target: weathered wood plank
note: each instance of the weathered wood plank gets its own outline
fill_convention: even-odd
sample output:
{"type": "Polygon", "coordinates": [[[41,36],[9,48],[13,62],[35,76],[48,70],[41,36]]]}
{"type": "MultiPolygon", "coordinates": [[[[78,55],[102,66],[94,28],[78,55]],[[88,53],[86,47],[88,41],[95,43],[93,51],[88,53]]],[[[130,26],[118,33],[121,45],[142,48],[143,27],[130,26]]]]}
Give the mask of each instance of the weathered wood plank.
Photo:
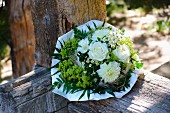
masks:
{"type": "Polygon", "coordinates": [[[38,67],[38,68],[31,72],[25,75],[6,84],[0,86],[0,113],[68,113],[66,112],[75,113],[129,113],[133,112],[162,113],[170,113],[170,80],[166,78],[154,74],[149,72],[144,76],[140,76],[137,82],[132,90],[124,97],[120,99],[113,98],[97,101],[75,102],[70,102],[62,97],[58,95],[54,94],[49,90],[51,86],[51,78],[50,73],[47,69],[42,67],[38,67]]]}
{"type": "Polygon", "coordinates": [[[152,73],[148,72],[145,76],[141,76],[134,87],[130,93],[129,93],[124,97],[120,99],[112,98],[104,100],[99,101],[79,102],[72,102],[68,104],[68,108],[70,113],[83,113],[87,112],[96,113],[114,113],[112,112],[119,113],[141,112],[154,113],[169,113],[170,111],[170,80],[168,79],[152,73]]]}
{"type": "Polygon", "coordinates": [[[154,73],[156,73],[162,76],[166,77],[170,79],[170,68],[169,70],[170,66],[170,61],[169,61],[165,63],[159,67],[151,71],[154,73]]]}
{"type": "Polygon", "coordinates": [[[51,84],[51,77],[50,73],[46,68],[40,67],[39,68],[23,76],[8,83],[1,86],[0,87],[1,91],[0,92],[0,105],[1,103],[0,113],[44,113],[48,113],[60,111],[62,112],[63,111],[67,109],[63,109],[67,106],[67,100],[62,97],[52,93],[50,90],[51,84]]]}

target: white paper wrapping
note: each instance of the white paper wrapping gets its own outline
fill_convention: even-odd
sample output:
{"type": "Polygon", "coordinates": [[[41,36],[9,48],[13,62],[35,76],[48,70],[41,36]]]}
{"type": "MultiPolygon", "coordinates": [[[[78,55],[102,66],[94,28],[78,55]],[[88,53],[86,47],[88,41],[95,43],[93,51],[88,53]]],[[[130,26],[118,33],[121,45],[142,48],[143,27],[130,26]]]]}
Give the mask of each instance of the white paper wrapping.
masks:
{"type": "MultiPolygon", "coordinates": [[[[79,101],[96,100],[106,99],[114,96],[108,93],[102,94],[98,94],[96,93],[90,94],[90,96],[89,100],[86,94],[79,100],[78,100],[80,96],[83,92],[84,91],[80,91],[73,94],[69,93],[65,94],[67,93],[63,92],[63,86],[61,86],[58,90],[57,86],[52,92],[60,95],[66,98],[71,101],[79,101]]],[[[133,72],[132,75],[130,79],[130,86],[129,88],[125,88],[125,91],[118,92],[114,92],[116,98],[120,98],[122,97],[130,91],[136,82],[138,77],[137,70],[134,74],[133,72]]],[[[72,30],[58,38],[58,40],[56,44],[56,48],[61,48],[59,41],[62,42],[62,43],[66,41],[70,38],[73,38],[74,36],[74,31],[72,30]]],[[[100,26],[104,23],[103,22],[96,20],[92,20],[82,25],[77,27],[78,29],[83,30],[89,31],[86,25],[88,25],[92,28],[95,28],[93,22],[98,26],[100,26]]],[[[56,68],[52,68],[51,70],[52,80],[52,85],[56,80],[56,78],[59,78],[60,73],[59,73],[55,75],[53,75],[58,69],[56,68]]],[[[59,62],[60,61],[56,59],[52,59],[52,66],[53,66],[59,62]]],[[[115,30],[117,29],[113,26],[107,23],[105,23],[105,27],[111,26],[113,30],[115,30]]],[[[57,51],[53,51],[56,53],[57,53],[57,51]]]]}

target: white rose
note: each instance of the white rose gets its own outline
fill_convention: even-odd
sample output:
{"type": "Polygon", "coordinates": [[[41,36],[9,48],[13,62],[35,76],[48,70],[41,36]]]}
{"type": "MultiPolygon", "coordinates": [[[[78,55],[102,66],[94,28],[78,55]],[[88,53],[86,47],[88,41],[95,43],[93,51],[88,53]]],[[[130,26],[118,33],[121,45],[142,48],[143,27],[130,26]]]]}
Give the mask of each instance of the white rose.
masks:
{"type": "Polygon", "coordinates": [[[90,49],[89,47],[90,51],[89,50],[88,54],[90,58],[91,59],[99,61],[103,61],[107,56],[108,51],[107,44],[106,43],[96,42],[91,44],[90,45],[90,49]]]}
{"type": "Polygon", "coordinates": [[[108,36],[110,32],[110,30],[106,29],[101,29],[103,30],[99,30],[95,31],[93,35],[92,36],[92,40],[95,41],[98,39],[96,38],[103,38],[104,36],[108,36]]]}
{"type": "Polygon", "coordinates": [[[108,66],[106,63],[100,65],[100,69],[98,70],[97,71],[98,75],[102,78],[102,81],[103,79],[106,84],[107,82],[110,83],[115,81],[119,76],[121,68],[120,69],[120,64],[114,61],[113,62],[109,62],[108,66]]]}
{"type": "Polygon", "coordinates": [[[114,53],[119,59],[121,61],[125,63],[129,63],[130,59],[130,50],[128,46],[124,44],[122,46],[121,44],[118,48],[113,51],[113,55],[114,53]]]}
{"type": "Polygon", "coordinates": [[[88,38],[84,38],[86,39],[82,39],[78,44],[80,47],[77,48],[77,51],[83,53],[87,52],[87,51],[89,48],[89,42],[88,38]]]}

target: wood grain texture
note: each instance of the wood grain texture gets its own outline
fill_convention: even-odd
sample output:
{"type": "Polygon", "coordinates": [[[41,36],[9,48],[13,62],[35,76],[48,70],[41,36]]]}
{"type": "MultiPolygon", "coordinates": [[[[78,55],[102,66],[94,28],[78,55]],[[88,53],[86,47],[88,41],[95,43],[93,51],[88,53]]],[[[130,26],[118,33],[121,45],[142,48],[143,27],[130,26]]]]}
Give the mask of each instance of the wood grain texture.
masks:
{"type": "Polygon", "coordinates": [[[52,53],[54,50],[53,46],[54,48],[57,38],[58,40],[58,37],[70,30],[71,30],[72,26],[77,26],[83,24],[88,21],[92,19],[104,20],[106,17],[106,9],[105,0],[31,0],[31,6],[33,21],[35,29],[36,46],[35,53],[36,64],[46,67],[50,67],[51,61],[51,56],[47,53],[52,53]]]}
{"type": "Polygon", "coordinates": [[[69,103],[68,108],[70,113],[133,113],[169,113],[170,111],[170,80],[166,78],[151,73],[147,73],[146,76],[142,76],[137,82],[134,88],[126,95],[122,98],[120,99],[112,98],[104,100],[97,101],[81,102],[75,102],[69,103]]]}
{"type": "Polygon", "coordinates": [[[59,111],[62,113],[66,113],[67,112],[63,112],[67,110],[66,106],[68,101],[62,97],[55,94],[50,91],[49,91],[51,87],[51,79],[50,72],[45,68],[39,67],[39,68],[17,79],[15,79],[11,81],[6,84],[0,86],[0,113],[53,113],[59,111]]]}
{"type": "Polygon", "coordinates": [[[16,78],[27,73],[31,71],[34,63],[34,57],[35,45],[34,28],[32,20],[31,12],[30,7],[30,1],[28,0],[11,0],[9,14],[9,19],[11,35],[11,53],[12,63],[13,77],[16,78]]]}
{"type": "Polygon", "coordinates": [[[126,95],[122,99],[111,98],[103,100],[97,101],[75,102],[70,102],[62,97],[58,95],[53,93],[49,90],[51,86],[51,78],[50,73],[47,69],[42,67],[38,67],[33,71],[23,76],[18,78],[11,81],[6,84],[0,86],[0,113],[68,113],[66,112],[73,113],[170,113],[170,79],[148,72],[145,76],[140,76],[137,82],[132,90],[126,95]]]}

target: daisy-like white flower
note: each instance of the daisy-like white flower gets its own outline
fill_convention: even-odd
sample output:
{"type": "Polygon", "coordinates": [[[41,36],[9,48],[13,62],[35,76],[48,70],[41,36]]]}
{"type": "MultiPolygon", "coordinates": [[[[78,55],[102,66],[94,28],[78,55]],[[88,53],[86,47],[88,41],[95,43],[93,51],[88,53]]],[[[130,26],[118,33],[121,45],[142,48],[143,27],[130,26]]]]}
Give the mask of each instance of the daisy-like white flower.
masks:
{"type": "Polygon", "coordinates": [[[77,48],[77,51],[82,53],[86,53],[89,48],[89,42],[88,38],[84,38],[86,39],[82,39],[78,44],[80,47],[77,48]]]}
{"type": "Polygon", "coordinates": [[[110,32],[110,30],[106,29],[102,29],[100,30],[96,30],[92,36],[92,40],[95,41],[97,41],[97,38],[103,38],[104,36],[108,36],[110,32]]]}
{"type": "Polygon", "coordinates": [[[115,81],[119,76],[121,68],[120,69],[120,64],[115,61],[112,62],[111,62],[108,64],[104,63],[100,65],[100,69],[98,70],[97,71],[98,75],[102,78],[102,81],[103,79],[105,83],[110,83],[115,81]]]}

